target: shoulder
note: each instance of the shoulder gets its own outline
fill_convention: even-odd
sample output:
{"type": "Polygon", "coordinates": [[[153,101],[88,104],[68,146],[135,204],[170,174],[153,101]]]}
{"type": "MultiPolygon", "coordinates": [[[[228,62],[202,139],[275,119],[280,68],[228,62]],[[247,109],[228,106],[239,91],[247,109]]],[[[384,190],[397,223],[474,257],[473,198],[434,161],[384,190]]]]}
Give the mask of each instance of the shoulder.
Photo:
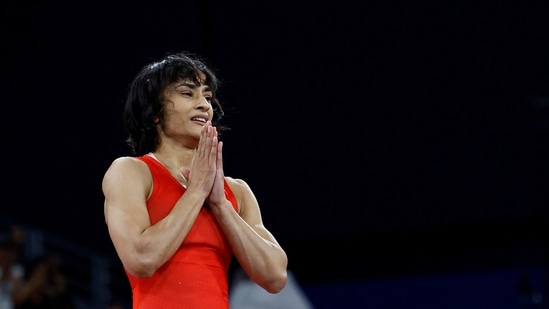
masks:
{"type": "Polygon", "coordinates": [[[229,176],[225,176],[226,181],[230,187],[234,192],[234,193],[238,195],[247,191],[251,191],[251,190],[248,184],[243,180],[238,178],[234,178],[229,176]]]}
{"type": "Polygon", "coordinates": [[[146,165],[144,162],[136,157],[126,156],[122,156],[124,157],[119,157],[115,159],[112,161],[110,166],[107,171],[108,172],[111,170],[118,170],[123,169],[121,170],[130,169],[137,169],[145,167],[146,165]]]}
{"type": "Polygon", "coordinates": [[[104,176],[104,180],[111,178],[116,178],[120,177],[124,175],[131,177],[138,175],[150,174],[146,163],[136,157],[125,156],[123,157],[118,157],[112,161],[104,176]]]}
{"type": "Polygon", "coordinates": [[[225,179],[227,182],[238,202],[239,208],[240,213],[244,212],[248,209],[258,208],[257,200],[252,190],[246,181],[236,178],[225,176],[225,179]]]}
{"type": "Polygon", "coordinates": [[[147,192],[152,186],[152,174],[145,162],[142,161],[136,157],[131,157],[120,157],[113,160],[110,166],[104,174],[102,182],[102,189],[106,197],[107,196],[112,196],[113,193],[128,192],[133,192],[132,195],[137,195],[140,190],[147,192]]]}

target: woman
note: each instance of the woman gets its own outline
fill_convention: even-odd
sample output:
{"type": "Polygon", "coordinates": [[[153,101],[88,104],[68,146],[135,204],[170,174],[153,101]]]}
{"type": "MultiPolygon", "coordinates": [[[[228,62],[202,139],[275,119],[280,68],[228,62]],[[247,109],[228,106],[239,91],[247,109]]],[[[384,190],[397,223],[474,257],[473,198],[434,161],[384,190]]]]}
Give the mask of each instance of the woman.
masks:
{"type": "Polygon", "coordinates": [[[173,308],[229,308],[228,293],[228,269],[233,256],[253,281],[270,293],[279,293],[287,282],[287,256],[275,238],[263,224],[259,205],[251,189],[245,181],[224,175],[222,153],[223,143],[218,139],[225,128],[219,123],[224,113],[216,94],[219,82],[214,72],[196,55],[175,52],[160,61],[144,66],[131,83],[124,111],[124,118],[128,136],[127,141],[133,155],[115,159],[104,175],[102,186],[105,199],[104,213],[110,237],[131,284],[133,308],[146,309],[173,308]]]}

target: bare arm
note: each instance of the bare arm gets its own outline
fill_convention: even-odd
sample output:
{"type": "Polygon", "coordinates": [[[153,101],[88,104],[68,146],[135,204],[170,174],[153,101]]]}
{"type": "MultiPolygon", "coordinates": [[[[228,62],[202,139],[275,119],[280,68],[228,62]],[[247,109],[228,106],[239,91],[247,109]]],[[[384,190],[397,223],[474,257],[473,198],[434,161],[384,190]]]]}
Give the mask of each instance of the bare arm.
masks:
{"type": "Polygon", "coordinates": [[[236,212],[232,206],[228,201],[221,207],[216,207],[214,212],[221,228],[227,237],[237,260],[242,267],[251,279],[270,293],[277,293],[285,286],[287,279],[287,266],[288,262],[286,253],[281,247],[273,235],[267,230],[263,224],[258,203],[251,189],[243,180],[226,177],[239,203],[239,212],[236,212]]]}
{"type": "Polygon", "coordinates": [[[105,198],[104,209],[105,218],[108,225],[108,231],[118,255],[127,271],[136,277],[149,277],[171,257],[181,245],[195,221],[201,208],[212,189],[217,171],[216,165],[218,146],[217,133],[209,122],[202,130],[198,146],[193,150],[193,158],[190,169],[192,175],[189,179],[187,190],[178,200],[168,215],[155,224],[151,225],[146,205],[147,200],[152,190],[152,175],[144,162],[132,157],[123,157],[115,160],[104,175],[102,187],[105,198]]]}
{"type": "Polygon", "coordinates": [[[222,150],[224,142],[219,142],[217,146],[216,167],[215,179],[211,192],[206,201],[212,210],[220,227],[228,239],[235,257],[243,269],[253,281],[271,293],[279,293],[287,283],[287,255],[270,232],[264,227],[258,202],[251,189],[245,181],[224,176],[222,150]],[[238,202],[238,213],[225,196],[224,185],[226,179],[238,202]]]}
{"type": "Polygon", "coordinates": [[[150,220],[146,206],[146,202],[152,190],[152,175],[144,162],[132,157],[123,157],[115,160],[104,175],[102,187],[105,198],[104,209],[105,218],[108,225],[109,234],[119,257],[128,272],[137,277],[149,277],[171,257],[181,245],[191,228],[213,185],[216,171],[216,160],[218,144],[216,131],[209,126],[204,126],[198,146],[194,151],[193,160],[191,167],[192,173],[186,192],[178,200],[168,215],[152,226],[150,220]]]}
{"type": "Polygon", "coordinates": [[[117,253],[126,269],[133,275],[140,277],[149,277],[172,256],[183,241],[195,220],[205,199],[205,193],[188,190],[178,201],[169,214],[155,225],[151,225],[146,205],[146,201],[152,187],[152,177],[146,164],[134,158],[124,157],[115,160],[105,174],[102,185],[105,198],[104,210],[109,233],[117,253]]]}

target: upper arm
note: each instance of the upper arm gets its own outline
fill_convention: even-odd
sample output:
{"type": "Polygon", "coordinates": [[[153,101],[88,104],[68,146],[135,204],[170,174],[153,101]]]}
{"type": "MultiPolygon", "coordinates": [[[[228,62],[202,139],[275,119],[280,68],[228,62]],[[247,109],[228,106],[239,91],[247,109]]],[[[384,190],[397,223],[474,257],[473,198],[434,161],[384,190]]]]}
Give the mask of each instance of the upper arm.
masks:
{"type": "Polygon", "coordinates": [[[266,239],[275,243],[277,242],[273,235],[268,231],[264,225],[258,200],[249,186],[244,180],[228,177],[226,177],[231,188],[238,202],[238,211],[241,218],[261,236],[266,239]]]}
{"type": "Polygon", "coordinates": [[[146,206],[146,202],[152,186],[152,177],[148,168],[145,163],[137,159],[129,157],[115,159],[103,177],[102,188],[105,199],[104,202],[104,210],[105,220],[108,226],[108,231],[117,252],[123,262],[131,258],[133,251],[133,246],[142,232],[150,225],[149,215],[146,206]]]}

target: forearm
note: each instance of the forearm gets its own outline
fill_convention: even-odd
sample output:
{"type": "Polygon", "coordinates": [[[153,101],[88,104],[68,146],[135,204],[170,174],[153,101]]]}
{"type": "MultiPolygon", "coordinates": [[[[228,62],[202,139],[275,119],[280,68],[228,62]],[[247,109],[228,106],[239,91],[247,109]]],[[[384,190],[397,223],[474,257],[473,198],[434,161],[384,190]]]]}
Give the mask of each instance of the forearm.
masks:
{"type": "MultiPolygon", "coordinates": [[[[136,235],[132,241],[125,241],[121,242],[121,254],[119,254],[127,270],[135,276],[140,277],[149,277],[153,275],[156,270],[169,260],[180,246],[188,234],[204,202],[204,197],[187,191],[178,201],[174,206],[169,214],[161,220],[156,223],[145,228],[134,232],[136,235]]],[[[117,229],[116,224],[112,228],[117,229]]]]}
{"type": "Polygon", "coordinates": [[[233,209],[231,204],[227,202],[227,205],[217,208],[214,213],[222,230],[223,230],[230,244],[236,258],[241,266],[252,280],[269,292],[273,293],[277,293],[285,286],[287,278],[287,266],[288,262],[286,253],[276,241],[272,235],[262,226],[252,227],[233,209]]]}

